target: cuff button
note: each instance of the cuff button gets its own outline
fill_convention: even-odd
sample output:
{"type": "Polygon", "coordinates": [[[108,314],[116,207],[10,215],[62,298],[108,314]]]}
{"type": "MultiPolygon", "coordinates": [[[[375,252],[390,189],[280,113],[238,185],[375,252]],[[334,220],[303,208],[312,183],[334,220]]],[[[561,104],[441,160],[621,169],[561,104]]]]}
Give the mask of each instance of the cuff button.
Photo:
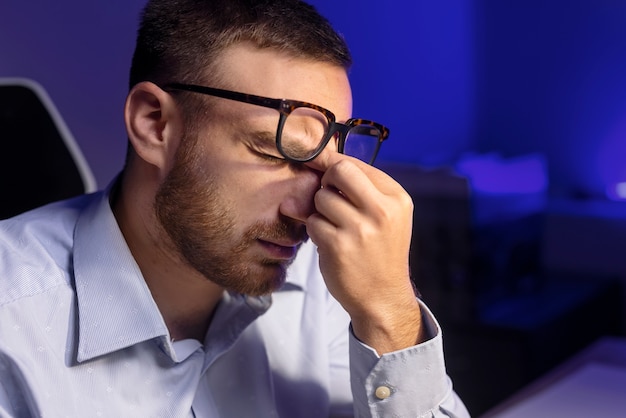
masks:
{"type": "Polygon", "coordinates": [[[391,395],[391,391],[389,387],[385,386],[379,386],[375,391],[375,395],[378,399],[382,400],[387,398],[391,395]]]}

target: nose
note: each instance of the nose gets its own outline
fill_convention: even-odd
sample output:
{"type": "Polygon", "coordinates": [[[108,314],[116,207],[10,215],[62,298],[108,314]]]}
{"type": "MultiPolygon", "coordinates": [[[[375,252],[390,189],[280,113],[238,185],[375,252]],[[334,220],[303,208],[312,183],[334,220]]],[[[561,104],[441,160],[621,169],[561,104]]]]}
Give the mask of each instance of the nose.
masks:
{"type": "Polygon", "coordinates": [[[298,163],[293,165],[293,177],[288,195],[282,200],[279,210],[282,215],[287,217],[302,224],[306,224],[307,218],[315,212],[315,207],[313,199],[315,194],[320,188],[323,171],[310,167],[308,162],[307,165],[298,163]]]}

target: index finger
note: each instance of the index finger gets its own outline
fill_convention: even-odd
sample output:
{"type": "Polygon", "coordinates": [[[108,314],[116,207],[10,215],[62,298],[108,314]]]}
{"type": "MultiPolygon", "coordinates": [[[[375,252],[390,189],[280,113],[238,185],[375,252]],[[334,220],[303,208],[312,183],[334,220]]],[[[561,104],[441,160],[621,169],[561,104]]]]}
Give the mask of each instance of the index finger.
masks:
{"type": "Polygon", "coordinates": [[[331,186],[339,190],[351,201],[356,205],[361,206],[370,199],[377,197],[372,194],[381,193],[388,195],[404,192],[404,190],[394,179],[384,172],[373,166],[358,159],[335,152],[323,152],[320,156],[306,165],[314,169],[325,173],[322,177],[322,186],[331,186]]]}

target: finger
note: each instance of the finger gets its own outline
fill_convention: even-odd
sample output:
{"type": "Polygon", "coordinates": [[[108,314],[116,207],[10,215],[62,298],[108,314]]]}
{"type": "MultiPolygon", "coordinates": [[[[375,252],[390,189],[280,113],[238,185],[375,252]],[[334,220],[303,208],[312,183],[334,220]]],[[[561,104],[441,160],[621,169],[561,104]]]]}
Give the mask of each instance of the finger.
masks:
{"type": "Polygon", "coordinates": [[[307,218],[306,225],[307,233],[309,237],[318,248],[321,249],[327,248],[328,245],[335,241],[335,238],[337,234],[337,227],[324,216],[319,213],[315,213],[307,218]]]}
{"type": "Polygon", "coordinates": [[[353,161],[344,159],[331,166],[324,174],[321,179],[322,186],[326,188],[334,188],[341,191],[342,195],[355,206],[359,208],[365,208],[375,201],[379,201],[381,196],[381,192],[372,180],[372,175],[368,176],[366,172],[353,161]]]}
{"type": "Polygon", "coordinates": [[[346,219],[357,219],[358,212],[353,203],[348,200],[344,195],[344,194],[334,187],[330,186],[326,186],[317,191],[314,197],[314,204],[317,212],[324,216],[335,226],[340,226],[344,223],[346,219]]]}
{"type": "Polygon", "coordinates": [[[362,170],[374,182],[377,187],[381,187],[384,189],[387,187],[392,187],[397,182],[387,174],[375,167],[363,161],[353,157],[333,151],[328,150],[324,150],[320,155],[310,162],[304,164],[320,172],[325,172],[340,161],[350,161],[362,170]]]}
{"type": "Polygon", "coordinates": [[[362,207],[368,198],[379,198],[378,193],[390,195],[404,192],[404,189],[392,178],[381,170],[355,158],[334,152],[323,152],[318,158],[306,164],[314,169],[329,174],[322,177],[322,183],[328,186],[332,186],[340,190],[355,204],[362,207]],[[346,167],[342,165],[355,165],[358,171],[351,167],[346,167]],[[373,189],[367,190],[373,186],[373,189]]]}

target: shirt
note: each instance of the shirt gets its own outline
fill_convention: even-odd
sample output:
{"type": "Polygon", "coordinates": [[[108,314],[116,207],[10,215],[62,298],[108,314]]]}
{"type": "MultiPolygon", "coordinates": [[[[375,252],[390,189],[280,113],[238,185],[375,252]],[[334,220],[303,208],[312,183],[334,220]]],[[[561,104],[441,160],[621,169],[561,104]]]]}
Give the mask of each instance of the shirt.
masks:
{"type": "Polygon", "coordinates": [[[204,342],[193,340],[172,341],[159,310],[126,243],[111,210],[107,192],[100,192],[41,207],[0,223],[0,417],[306,417],[347,416],[370,417],[467,416],[467,411],[452,389],[450,380],[445,373],[440,327],[424,306],[424,320],[433,338],[418,346],[381,356],[358,340],[349,329],[349,317],[327,290],[318,267],[317,252],[312,242],[304,244],[290,269],[284,287],[267,297],[252,297],[226,292],[218,305],[204,342]]]}

